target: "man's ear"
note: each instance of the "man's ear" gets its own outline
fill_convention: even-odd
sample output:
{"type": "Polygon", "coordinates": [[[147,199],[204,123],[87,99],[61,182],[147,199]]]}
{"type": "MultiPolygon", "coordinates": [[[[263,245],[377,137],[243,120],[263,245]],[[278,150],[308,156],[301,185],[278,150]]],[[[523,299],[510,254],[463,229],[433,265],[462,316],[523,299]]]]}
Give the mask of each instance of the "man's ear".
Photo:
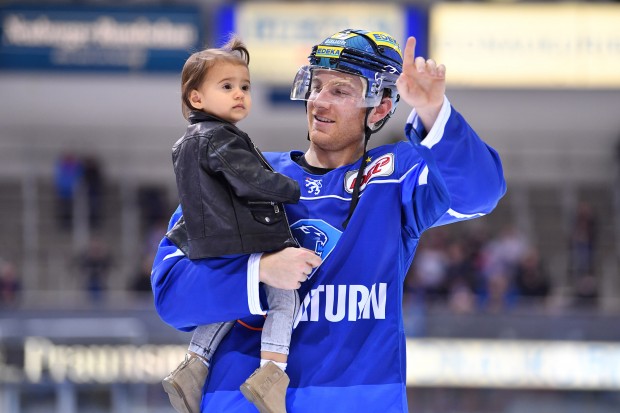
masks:
{"type": "Polygon", "coordinates": [[[392,107],[392,100],[388,97],[383,97],[379,105],[373,108],[369,116],[368,121],[369,123],[374,124],[380,121],[390,114],[392,107]]]}
{"type": "Polygon", "coordinates": [[[200,93],[195,89],[193,89],[190,93],[189,99],[191,104],[194,108],[195,109],[203,109],[202,97],[200,93]]]}

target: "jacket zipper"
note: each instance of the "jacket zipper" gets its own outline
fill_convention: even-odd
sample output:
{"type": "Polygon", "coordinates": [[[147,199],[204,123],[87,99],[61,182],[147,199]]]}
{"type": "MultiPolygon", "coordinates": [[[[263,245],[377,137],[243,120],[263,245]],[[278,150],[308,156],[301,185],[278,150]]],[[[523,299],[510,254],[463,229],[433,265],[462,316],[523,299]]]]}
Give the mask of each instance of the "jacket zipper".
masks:
{"type": "MultiPolygon", "coordinates": [[[[254,148],[254,150],[258,157],[262,160],[264,164],[270,171],[275,172],[275,171],[263,156],[261,152],[252,141],[252,144],[254,148]]],[[[299,247],[300,245],[294,236],[293,236],[289,225],[287,225],[288,232],[290,239],[292,239],[299,247]]],[[[275,205],[274,206],[274,210],[276,214],[280,211],[276,203],[272,201],[271,204],[275,205]]],[[[283,208],[283,213],[287,222],[288,224],[289,222],[285,208],[283,208]]]]}
{"type": "MultiPolygon", "coordinates": [[[[256,154],[261,160],[266,168],[273,172],[275,172],[271,165],[269,164],[255,145],[253,145],[256,154]]],[[[279,208],[276,202],[270,201],[250,201],[247,203],[252,204],[269,204],[273,206],[274,210],[274,211],[277,215],[279,212],[279,208]]],[[[290,233],[290,228],[289,231],[290,233]]]]}
{"type": "Polygon", "coordinates": [[[276,214],[280,212],[279,207],[277,203],[273,201],[248,201],[248,204],[251,205],[271,205],[274,209],[274,211],[276,214]]]}

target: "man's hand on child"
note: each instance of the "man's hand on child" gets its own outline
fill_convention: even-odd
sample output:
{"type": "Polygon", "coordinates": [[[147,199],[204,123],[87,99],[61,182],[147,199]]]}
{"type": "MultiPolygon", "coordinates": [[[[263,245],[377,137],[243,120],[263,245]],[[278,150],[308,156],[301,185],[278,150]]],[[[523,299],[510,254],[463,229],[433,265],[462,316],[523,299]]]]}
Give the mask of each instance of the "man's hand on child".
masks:
{"type": "Polygon", "coordinates": [[[259,280],[264,283],[273,287],[290,290],[297,289],[306,281],[313,270],[321,264],[321,258],[312,251],[304,248],[294,248],[290,247],[274,253],[266,253],[261,257],[259,271],[259,280]]]}

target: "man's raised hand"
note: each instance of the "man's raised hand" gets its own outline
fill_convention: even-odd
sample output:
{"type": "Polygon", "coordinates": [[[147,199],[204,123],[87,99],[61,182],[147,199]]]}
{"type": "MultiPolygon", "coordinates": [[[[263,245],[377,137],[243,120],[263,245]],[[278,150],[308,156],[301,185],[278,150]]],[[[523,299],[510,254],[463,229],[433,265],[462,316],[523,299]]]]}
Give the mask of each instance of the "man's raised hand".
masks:
{"type": "Polygon", "coordinates": [[[426,59],[420,56],[415,57],[415,51],[416,39],[410,36],[407,40],[403,55],[402,73],[396,83],[401,98],[410,105],[415,108],[423,124],[427,131],[431,129],[436,119],[443,104],[444,95],[446,90],[445,79],[446,67],[442,64],[438,64],[432,59],[426,59]]]}

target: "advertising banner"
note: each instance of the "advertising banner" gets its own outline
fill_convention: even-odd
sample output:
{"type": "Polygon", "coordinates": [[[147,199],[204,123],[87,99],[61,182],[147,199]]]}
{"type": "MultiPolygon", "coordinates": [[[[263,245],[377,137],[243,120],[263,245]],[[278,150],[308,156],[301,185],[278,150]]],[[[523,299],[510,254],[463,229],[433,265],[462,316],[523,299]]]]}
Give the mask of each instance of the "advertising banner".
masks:
{"type": "Polygon", "coordinates": [[[409,339],[407,343],[408,362],[407,375],[407,382],[409,386],[432,387],[507,388],[515,389],[599,390],[611,390],[616,391],[620,389],[620,347],[619,343],[563,341],[442,339],[409,339]]]}
{"type": "MultiPolygon", "coordinates": [[[[414,387],[436,387],[583,390],[620,390],[620,344],[600,342],[470,339],[425,339],[407,339],[407,385],[414,387]]],[[[178,365],[187,349],[187,344],[138,343],[113,337],[67,342],[57,338],[31,336],[23,338],[23,344],[0,343],[0,387],[6,383],[62,383],[68,381],[74,383],[157,383],[178,365]]]]}
{"type": "Polygon", "coordinates": [[[534,88],[616,88],[620,87],[620,5],[602,4],[581,3],[514,4],[455,3],[438,3],[432,7],[429,18],[430,32],[430,55],[438,61],[445,64],[450,85],[479,87],[534,88]]]}
{"type": "Polygon", "coordinates": [[[201,45],[201,34],[200,14],[196,8],[147,8],[135,9],[65,8],[25,8],[0,8],[0,69],[21,70],[140,71],[180,71],[188,55],[201,45]]]}
{"type": "Polygon", "coordinates": [[[218,38],[223,42],[232,31],[238,33],[247,45],[251,56],[250,68],[252,75],[252,79],[275,85],[290,85],[299,67],[308,63],[307,58],[313,46],[330,35],[346,28],[358,28],[373,31],[382,31],[391,34],[403,48],[407,33],[407,15],[401,6],[396,4],[354,3],[306,3],[292,4],[286,3],[244,2],[233,8],[222,9],[218,19],[218,38]]]}

